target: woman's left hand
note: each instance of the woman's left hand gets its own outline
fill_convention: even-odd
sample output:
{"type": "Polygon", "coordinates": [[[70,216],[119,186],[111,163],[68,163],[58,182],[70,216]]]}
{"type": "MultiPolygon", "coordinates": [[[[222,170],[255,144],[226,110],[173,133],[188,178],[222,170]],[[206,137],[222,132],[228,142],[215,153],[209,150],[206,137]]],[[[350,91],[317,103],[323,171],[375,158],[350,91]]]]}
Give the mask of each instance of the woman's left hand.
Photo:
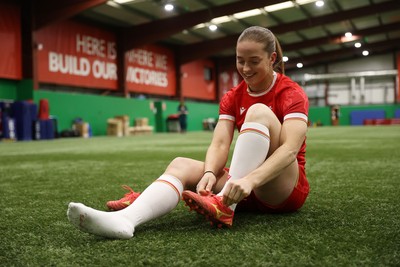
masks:
{"type": "Polygon", "coordinates": [[[251,183],[247,180],[242,178],[242,179],[235,180],[229,181],[224,190],[223,199],[223,204],[227,206],[229,206],[235,203],[238,203],[245,198],[250,195],[251,192],[253,188],[252,187],[251,183]]]}

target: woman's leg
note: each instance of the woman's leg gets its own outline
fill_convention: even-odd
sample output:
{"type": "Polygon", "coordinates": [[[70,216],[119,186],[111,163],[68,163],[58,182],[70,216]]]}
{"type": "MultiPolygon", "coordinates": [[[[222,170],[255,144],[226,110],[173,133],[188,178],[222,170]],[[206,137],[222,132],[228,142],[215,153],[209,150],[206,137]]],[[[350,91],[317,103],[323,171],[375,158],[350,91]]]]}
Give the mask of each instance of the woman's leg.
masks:
{"type": "Polygon", "coordinates": [[[67,214],[72,224],[82,231],[101,236],[111,238],[128,239],[132,237],[136,227],[148,221],[162,216],[174,209],[179,202],[181,198],[182,191],[186,189],[193,190],[202,176],[204,168],[204,163],[202,162],[186,158],[175,158],[169,165],[163,174],[143,191],[133,204],[122,210],[114,212],[107,212],[96,210],[79,203],[70,203],[67,214]]]}
{"type": "MultiPolygon", "coordinates": [[[[253,104],[247,112],[245,120],[237,140],[233,155],[229,172],[230,178],[229,182],[241,178],[247,175],[259,167],[281,144],[280,138],[282,125],[270,108],[263,104],[253,104]]],[[[298,175],[298,166],[296,161],[285,169],[282,174],[266,184],[253,190],[260,199],[272,205],[278,204],[284,201],[289,196],[293,189],[298,175]]],[[[233,211],[236,207],[236,203],[230,206],[233,211]]],[[[218,195],[223,196],[225,187],[218,195]]]]}
{"type": "MultiPolygon", "coordinates": [[[[218,195],[222,197],[224,194],[230,182],[244,177],[260,166],[264,162],[267,157],[270,145],[270,136],[269,129],[264,125],[257,122],[245,122],[242,126],[238,137],[236,143],[233,154],[229,171],[230,179],[218,195]]],[[[230,205],[231,210],[235,210],[237,204],[230,205]]]]}
{"type": "MultiPolygon", "coordinates": [[[[255,194],[262,200],[271,205],[278,205],[287,199],[295,186],[298,176],[299,175],[297,160],[291,164],[277,177],[260,187],[254,189],[255,194]]],[[[246,117],[245,122],[259,123],[268,128],[270,135],[270,145],[267,157],[269,157],[281,144],[281,133],[282,125],[270,108],[262,104],[254,104],[248,111],[246,117]]]]}

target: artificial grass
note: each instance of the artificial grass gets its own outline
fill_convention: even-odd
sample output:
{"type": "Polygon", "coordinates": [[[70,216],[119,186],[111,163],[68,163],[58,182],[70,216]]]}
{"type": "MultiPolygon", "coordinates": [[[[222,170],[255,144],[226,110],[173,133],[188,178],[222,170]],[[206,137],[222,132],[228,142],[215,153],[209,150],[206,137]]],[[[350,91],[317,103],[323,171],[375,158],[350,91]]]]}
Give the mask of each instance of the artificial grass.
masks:
{"type": "Polygon", "coordinates": [[[109,240],[83,233],[74,228],[68,221],[66,215],[67,206],[70,201],[81,202],[98,209],[105,209],[105,202],[123,195],[120,184],[127,184],[140,191],[160,175],[169,162],[176,156],[185,156],[203,160],[212,133],[204,132],[181,134],[157,134],[124,138],[98,137],[87,139],[62,139],[50,141],[18,142],[14,143],[0,142],[0,193],[1,197],[0,238],[0,264],[4,266],[220,266],[400,266],[400,202],[398,196],[400,185],[400,128],[395,126],[369,127],[334,127],[310,128],[308,133],[307,168],[311,191],[305,206],[297,213],[276,215],[236,214],[233,229],[213,229],[203,219],[181,204],[167,216],[138,227],[133,238],[127,241],[109,240]]]}

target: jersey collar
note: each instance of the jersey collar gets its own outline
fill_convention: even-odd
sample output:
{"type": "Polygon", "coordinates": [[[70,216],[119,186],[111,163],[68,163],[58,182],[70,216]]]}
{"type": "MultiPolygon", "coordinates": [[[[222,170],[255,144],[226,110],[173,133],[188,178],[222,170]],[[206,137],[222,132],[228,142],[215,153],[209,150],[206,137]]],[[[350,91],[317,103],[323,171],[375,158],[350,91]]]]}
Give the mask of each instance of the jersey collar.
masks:
{"type": "Polygon", "coordinates": [[[257,97],[262,96],[266,94],[272,89],[275,84],[277,78],[277,74],[274,70],[273,73],[273,80],[269,88],[266,90],[262,92],[258,93],[251,92],[247,86],[247,91],[249,95],[253,97],[257,97]]]}

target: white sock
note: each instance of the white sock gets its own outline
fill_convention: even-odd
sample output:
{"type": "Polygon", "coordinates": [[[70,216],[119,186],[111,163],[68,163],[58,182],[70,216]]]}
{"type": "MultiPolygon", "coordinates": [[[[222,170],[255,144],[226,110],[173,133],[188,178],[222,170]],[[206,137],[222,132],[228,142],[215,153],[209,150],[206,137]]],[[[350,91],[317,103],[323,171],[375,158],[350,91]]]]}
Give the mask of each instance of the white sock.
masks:
{"type": "MultiPolygon", "coordinates": [[[[265,126],[259,123],[251,122],[247,122],[242,125],[241,131],[236,141],[236,142],[232,158],[229,171],[230,178],[223,188],[218,194],[218,196],[222,196],[227,185],[230,181],[242,178],[260,166],[266,159],[268,152],[270,143],[269,134],[269,129],[265,126]]],[[[237,204],[233,204],[229,207],[233,210],[235,209],[237,204]]]]}
{"type": "Polygon", "coordinates": [[[132,237],[136,226],[148,221],[162,216],[166,214],[176,207],[180,200],[183,189],[183,186],[180,180],[170,175],[163,174],[159,178],[143,191],[133,204],[122,210],[114,212],[107,212],[96,210],[79,203],[70,203],[67,213],[68,218],[72,224],[82,231],[101,236],[120,239],[128,239],[132,237]]]}
{"type": "Polygon", "coordinates": [[[70,222],[79,229],[84,232],[93,234],[109,238],[126,239],[133,237],[134,227],[130,221],[125,217],[120,215],[119,212],[107,212],[96,210],[92,208],[88,207],[81,203],[76,203],[70,202],[68,208],[67,215],[70,222]]]}
{"type": "Polygon", "coordinates": [[[179,179],[171,175],[163,174],[142,192],[141,194],[131,205],[120,211],[123,215],[129,219],[135,227],[150,220],[163,216],[175,208],[180,201],[183,189],[183,185],[179,179]]]}

